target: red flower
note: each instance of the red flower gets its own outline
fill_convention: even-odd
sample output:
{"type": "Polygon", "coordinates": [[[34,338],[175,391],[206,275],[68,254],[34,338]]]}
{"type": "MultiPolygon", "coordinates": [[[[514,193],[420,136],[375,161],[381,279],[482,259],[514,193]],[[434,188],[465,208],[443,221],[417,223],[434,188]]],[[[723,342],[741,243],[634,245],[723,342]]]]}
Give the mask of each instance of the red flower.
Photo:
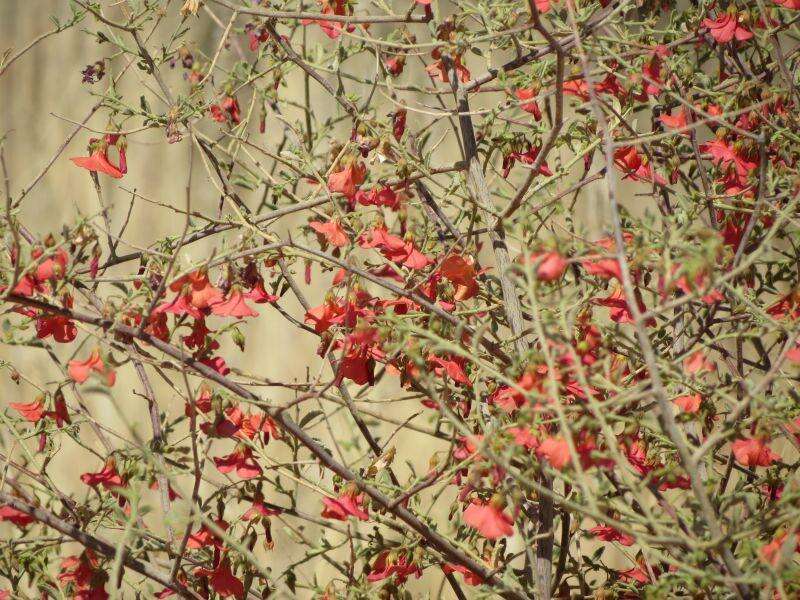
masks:
{"type": "Polygon", "coordinates": [[[364,494],[357,494],[354,490],[343,492],[338,498],[323,497],[322,501],[325,506],[321,514],[321,517],[344,521],[351,515],[362,521],[369,521],[369,515],[362,507],[365,498],[364,494]]]}
{"type": "Polygon", "coordinates": [[[478,291],[477,274],[474,264],[474,258],[451,254],[441,262],[439,273],[451,282],[455,287],[454,299],[461,301],[474,297],[478,291]]]}
{"type": "MultiPolygon", "coordinates": [[[[780,562],[784,546],[787,542],[788,534],[785,532],[777,535],[771,542],[761,547],[760,554],[763,561],[770,565],[775,566],[780,562]]],[[[794,545],[793,552],[800,552],[800,535],[794,534],[794,545]]]]}
{"type": "Polygon", "coordinates": [[[126,145],[123,139],[118,135],[106,135],[104,140],[90,139],[90,147],[93,151],[89,157],[74,157],[70,159],[78,166],[93,172],[102,172],[114,178],[122,178],[127,171],[126,152],[126,145]],[[117,146],[119,154],[119,166],[115,166],[109,161],[107,153],[109,146],[113,144],[117,146]]]}
{"type": "Polygon", "coordinates": [[[395,77],[399,75],[403,72],[406,60],[405,55],[400,54],[392,57],[386,60],[384,64],[388,72],[395,77]]]}
{"type": "Polygon", "coordinates": [[[122,178],[124,174],[119,168],[110,163],[105,150],[97,149],[89,157],[74,157],[70,159],[75,164],[90,171],[104,173],[114,178],[122,178]]]}
{"type": "Polygon", "coordinates": [[[225,98],[218,104],[211,105],[209,108],[212,118],[218,122],[224,122],[228,119],[235,124],[240,123],[240,111],[238,101],[234,98],[229,96],[225,98]]]}
{"type": "Polygon", "coordinates": [[[596,538],[603,541],[618,542],[624,546],[631,546],[635,541],[633,537],[622,533],[610,526],[606,525],[599,525],[589,530],[589,532],[596,538]]]}
{"type": "Polygon", "coordinates": [[[227,597],[244,598],[244,586],[242,582],[233,575],[227,558],[222,558],[214,571],[200,567],[194,571],[195,575],[204,578],[208,578],[211,586],[214,591],[222,597],[227,597]]]}
{"type": "MultiPolygon", "coordinates": [[[[633,316],[631,310],[624,293],[620,287],[616,287],[608,297],[593,300],[593,303],[610,308],[610,318],[615,322],[622,324],[634,322],[633,316]]],[[[645,313],[647,309],[641,298],[641,294],[637,288],[635,292],[638,308],[641,313],[645,313]]],[[[650,326],[655,325],[655,319],[651,318],[647,320],[646,324],[650,326]]]]}
{"type": "Polygon", "coordinates": [[[399,197],[392,188],[385,186],[380,188],[373,188],[366,192],[359,190],[354,197],[355,201],[364,206],[383,206],[395,211],[400,207],[399,197]]]}
{"type": "Polygon", "coordinates": [[[731,445],[731,449],[737,462],[747,467],[768,466],[772,464],[775,460],[779,460],[781,457],[773,452],[766,441],[764,439],[748,438],[734,441],[731,445]]]}
{"type": "Polygon", "coordinates": [[[683,412],[693,414],[698,412],[703,398],[698,394],[694,394],[692,395],[684,395],[673,399],[673,403],[683,412]]]}
{"type": "Polygon", "coordinates": [[[259,314],[248,306],[240,289],[235,285],[229,293],[227,299],[216,303],[211,306],[211,312],[216,315],[233,317],[238,318],[255,317],[259,314]]]}
{"type": "Polygon", "coordinates": [[[521,427],[512,427],[507,430],[513,437],[514,443],[525,448],[530,451],[535,449],[539,444],[539,440],[530,429],[521,427]]]}
{"type": "Polygon", "coordinates": [[[542,112],[537,102],[531,99],[536,97],[538,93],[538,90],[530,89],[518,89],[515,92],[515,97],[523,102],[519,105],[521,109],[532,114],[537,122],[542,120],[542,112]]]}
{"type": "Polygon", "coordinates": [[[313,229],[325,240],[331,245],[337,247],[342,247],[347,245],[350,241],[348,236],[337,220],[332,220],[327,222],[313,221],[308,224],[313,229]]]}
{"type": "Polygon", "coordinates": [[[84,361],[73,360],[68,363],[68,372],[71,378],[78,383],[84,383],[88,378],[92,371],[96,372],[100,376],[101,376],[108,387],[112,387],[115,383],[116,377],[114,370],[107,367],[101,358],[99,350],[95,348],[92,352],[89,358],[84,361]]]}
{"type": "Polygon", "coordinates": [[[403,108],[400,108],[393,113],[392,112],[393,135],[396,140],[400,141],[405,130],[407,115],[407,110],[403,108]]]}
{"type": "Polygon", "coordinates": [[[757,163],[742,155],[742,152],[724,140],[718,139],[714,139],[700,146],[701,151],[710,153],[712,157],[712,162],[724,168],[733,165],[739,178],[746,178],[748,174],[757,168],[757,163]]]}
{"type": "MultiPolygon", "coordinates": [[[[438,78],[442,83],[450,83],[449,74],[449,70],[447,65],[441,57],[441,49],[437,47],[430,54],[435,61],[426,66],[426,73],[433,79],[438,78]]],[[[470,79],[471,75],[469,70],[464,66],[461,59],[461,55],[457,54],[451,57],[452,61],[458,80],[462,83],[467,83],[470,79]]]]}
{"type": "Polygon", "coordinates": [[[739,41],[745,41],[753,37],[753,33],[740,24],[740,15],[735,12],[723,12],[715,19],[706,18],[702,21],[702,25],[708,28],[711,35],[718,43],[723,44],[727,43],[735,39],[739,41]]]}
{"type": "MultiPolygon", "coordinates": [[[[525,152],[521,152],[513,151],[503,157],[503,177],[507,178],[515,162],[518,161],[524,164],[533,165],[537,158],[541,148],[537,146],[532,146],[525,152]]],[[[547,176],[552,176],[553,174],[546,162],[547,161],[543,161],[539,168],[539,174],[547,176]]]]}
{"type": "Polygon", "coordinates": [[[471,383],[464,369],[465,359],[458,357],[454,357],[444,358],[433,355],[429,355],[427,360],[429,364],[433,366],[433,372],[439,377],[446,375],[454,382],[470,387],[471,383]]]}
{"type": "Polygon", "coordinates": [[[378,248],[385,258],[414,270],[424,269],[432,260],[416,249],[412,240],[389,234],[385,226],[380,226],[362,233],[358,241],[359,245],[363,248],[378,248]]]}
{"type": "Polygon", "coordinates": [[[549,282],[558,280],[562,278],[568,265],[567,260],[557,252],[553,251],[539,253],[531,255],[531,261],[537,264],[535,274],[537,279],[541,281],[549,282]]]}
{"type": "Polygon", "coordinates": [[[477,530],[483,537],[493,540],[514,534],[513,519],[508,515],[493,501],[487,503],[473,502],[468,508],[464,510],[463,517],[465,523],[469,526],[477,530]]]}
{"type": "Polygon", "coordinates": [[[263,502],[263,496],[259,493],[257,493],[250,508],[241,516],[243,520],[247,521],[263,517],[268,517],[281,514],[280,510],[267,507],[263,502]]]}
{"type": "Polygon", "coordinates": [[[103,588],[108,575],[99,567],[99,562],[92,551],[88,549],[78,556],[70,556],[61,561],[61,568],[58,578],[61,583],[73,583],[74,587],[72,595],[73,600],[105,600],[109,597],[103,588]]]}
{"type": "MultiPolygon", "coordinates": [[[[303,26],[316,22],[330,39],[335,39],[341,35],[341,31],[343,27],[343,23],[318,19],[316,20],[304,19],[300,21],[303,26]]],[[[333,5],[327,0],[320,0],[322,14],[329,14],[344,15],[348,14],[348,9],[345,0],[335,0],[333,5]]],[[[355,27],[350,23],[347,27],[348,32],[354,31],[355,27]]]]}
{"type": "Polygon", "coordinates": [[[4,506],[0,506],[0,522],[7,521],[12,523],[20,527],[24,527],[37,520],[23,512],[16,509],[11,506],[6,505],[4,506]]]}
{"type": "Polygon", "coordinates": [[[800,0],[773,0],[776,4],[785,8],[789,9],[800,10],[800,0]]]}
{"type": "Polygon", "coordinates": [[[37,338],[41,339],[45,339],[52,335],[55,341],[61,343],[68,343],[73,341],[77,336],[77,327],[68,317],[60,315],[49,315],[42,313],[36,320],[35,325],[37,338]]]}
{"type": "Polygon", "coordinates": [[[796,344],[794,347],[787,351],[785,358],[789,361],[793,363],[800,363],[800,344],[796,344]]]}
{"type": "Polygon", "coordinates": [[[641,157],[634,146],[618,148],[614,154],[615,165],[625,174],[623,179],[630,179],[634,181],[642,181],[653,182],[659,185],[667,185],[666,180],[658,174],[653,175],[653,170],[646,157],[641,157]]]}
{"type": "Polygon", "coordinates": [[[345,308],[331,300],[317,307],[308,310],[305,316],[305,322],[313,326],[316,333],[323,333],[328,330],[331,326],[340,324],[344,322],[345,308]]]}
{"type": "Polygon", "coordinates": [[[367,577],[367,581],[374,582],[379,581],[394,576],[396,584],[403,584],[411,574],[418,578],[421,576],[422,572],[420,568],[411,561],[408,553],[402,553],[398,556],[395,552],[385,551],[380,553],[371,567],[371,570],[367,577]]]}
{"type": "Polygon", "coordinates": [[[562,470],[571,460],[569,448],[566,440],[562,437],[555,437],[551,436],[542,441],[536,450],[536,454],[541,459],[546,459],[549,464],[555,469],[562,470]]]}
{"type": "MultiPolygon", "coordinates": [[[[36,272],[36,279],[40,282],[44,282],[50,280],[59,280],[64,278],[69,260],[67,252],[62,248],[58,248],[53,255],[40,262],[37,267],[36,272]]],[[[33,258],[37,259],[43,255],[41,249],[36,249],[32,254],[33,258]]]]}
{"type": "Polygon", "coordinates": [[[693,353],[684,359],[683,363],[683,367],[687,374],[692,375],[704,372],[714,372],[716,369],[716,364],[709,360],[706,356],[703,350],[698,350],[693,353]]]}
{"type": "Polygon", "coordinates": [[[366,176],[366,167],[359,161],[354,161],[347,165],[340,171],[331,173],[328,178],[328,189],[332,192],[337,193],[341,193],[349,198],[354,196],[358,187],[364,180],[366,176]]]}
{"type": "Polygon", "coordinates": [[[680,108],[675,115],[665,114],[661,115],[659,118],[662,124],[666,127],[674,129],[682,129],[686,128],[688,123],[686,109],[680,108]]]}
{"type": "Polygon", "coordinates": [[[27,404],[23,403],[10,403],[9,407],[17,411],[27,421],[35,423],[41,420],[45,416],[44,405],[44,401],[41,397],[27,404]]]}
{"type": "Polygon", "coordinates": [[[587,84],[585,79],[576,79],[564,82],[562,87],[564,95],[572,95],[584,101],[588,101],[590,97],[587,84]]]}
{"type": "Polygon", "coordinates": [[[447,574],[457,572],[462,574],[466,584],[473,586],[484,584],[484,579],[479,575],[470,570],[465,566],[448,563],[442,566],[443,571],[447,574]]]}
{"type": "Polygon", "coordinates": [[[180,292],[188,296],[187,300],[195,311],[186,313],[197,318],[203,317],[199,312],[222,300],[223,295],[221,290],[211,284],[205,271],[199,270],[191,273],[175,281],[170,285],[170,289],[175,292],[180,292]]]}
{"type": "Polygon", "coordinates": [[[113,458],[109,458],[101,471],[93,473],[84,473],[80,478],[83,483],[92,487],[96,487],[101,486],[108,490],[112,490],[116,488],[125,486],[125,482],[116,469],[116,462],[113,458]]]}
{"type": "MultiPolygon", "coordinates": [[[[203,524],[197,532],[190,535],[187,541],[187,547],[190,549],[197,549],[209,546],[214,546],[221,549],[223,546],[222,540],[215,535],[206,524],[203,524]]],[[[226,531],[230,525],[222,519],[218,519],[213,522],[221,531],[226,531]]]]}
{"type": "Polygon", "coordinates": [[[240,444],[232,453],[226,456],[213,458],[215,464],[218,470],[222,473],[228,473],[235,470],[238,476],[243,479],[248,479],[256,477],[262,473],[262,469],[252,456],[252,450],[248,447],[240,444]]]}

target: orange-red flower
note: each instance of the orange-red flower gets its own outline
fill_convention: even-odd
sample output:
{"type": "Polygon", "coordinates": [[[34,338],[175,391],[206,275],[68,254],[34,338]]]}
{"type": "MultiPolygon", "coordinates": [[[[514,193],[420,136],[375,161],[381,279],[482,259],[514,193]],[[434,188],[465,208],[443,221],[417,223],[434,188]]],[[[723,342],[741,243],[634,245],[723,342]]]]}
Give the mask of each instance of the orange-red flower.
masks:
{"type": "Polygon", "coordinates": [[[42,419],[45,414],[44,405],[44,401],[41,397],[29,403],[10,403],[9,407],[17,411],[27,421],[35,423],[42,419]]]}
{"type": "Polygon", "coordinates": [[[781,458],[778,454],[774,453],[766,441],[760,438],[747,438],[734,441],[731,445],[731,449],[737,462],[747,467],[768,466],[781,458]]]}
{"type": "Polygon", "coordinates": [[[73,360],[68,363],[68,373],[73,380],[78,383],[84,383],[89,377],[92,372],[97,373],[102,379],[106,385],[110,387],[114,385],[116,378],[116,374],[114,370],[106,366],[102,358],[98,349],[94,349],[88,359],[83,361],[73,360]]]}
{"type": "Polygon", "coordinates": [[[314,221],[309,222],[309,226],[317,232],[320,238],[324,240],[329,244],[336,247],[342,247],[347,245],[350,241],[347,234],[337,220],[331,220],[326,222],[314,221]]]}
{"type": "Polygon", "coordinates": [[[463,514],[464,522],[469,526],[477,530],[483,537],[493,540],[514,534],[513,519],[507,514],[493,501],[486,503],[477,501],[472,503],[465,509],[463,514]]]}
{"type": "Polygon", "coordinates": [[[341,170],[330,174],[328,178],[328,188],[331,192],[340,193],[348,197],[353,197],[355,194],[359,185],[363,182],[366,176],[366,168],[362,162],[358,161],[353,161],[341,170]]]}
{"type": "Polygon", "coordinates": [[[703,398],[698,394],[692,394],[690,395],[683,395],[673,399],[673,403],[683,412],[693,414],[698,412],[703,398]]]}
{"type": "Polygon", "coordinates": [[[211,306],[211,310],[212,314],[220,316],[226,316],[238,318],[254,317],[259,315],[246,302],[243,294],[237,286],[233,286],[226,299],[218,302],[211,306]]]}
{"type": "Polygon", "coordinates": [[[92,151],[90,155],[86,157],[74,157],[70,159],[74,164],[90,171],[104,173],[114,178],[122,178],[127,171],[126,150],[126,146],[123,138],[118,135],[106,135],[103,140],[91,139],[89,144],[92,151]],[[108,156],[108,151],[109,145],[116,145],[119,153],[119,166],[115,165],[110,162],[108,156]]]}
{"type": "Polygon", "coordinates": [[[541,459],[545,459],[554,469],[562,470],[566,465],[570,463],[571,459],[568,443],[563,437],[556,437],[552,436],[546,438],[541,442],[536,450],[536,454],[541,459]]]}

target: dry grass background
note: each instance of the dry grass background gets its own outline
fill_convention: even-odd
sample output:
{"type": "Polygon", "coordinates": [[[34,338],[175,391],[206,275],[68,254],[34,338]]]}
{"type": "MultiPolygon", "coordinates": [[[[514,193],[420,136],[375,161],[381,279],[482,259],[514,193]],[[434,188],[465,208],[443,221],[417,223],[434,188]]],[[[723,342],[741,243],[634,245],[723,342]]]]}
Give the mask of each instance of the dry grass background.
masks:
{"type": "MultiPolygon", "coordinates": [[[[16,63],[0,79],[0,135],[6,135],[5,150],[13,196],[32,181],[75,126],[66,120],[82,121],[95,101],[91,93],[104,89],[107,79],[93,87],[81,83],[80,68],[102,57],[107,48],[98,47],[90,34],[98,26],[89,18],[79,26],[43,41],[16,63]]],[[[182,207],[189,159],[189,138],[172,145],[164,144],[163,132],[146,132],[129,138],[130,173],[120,183],[104,180],[106,200],[111,206],[111,221],[118,230],[130,205],[133,188],[145,197],[182,207]]],[[[263,317],[247,326],[247,352],[227,348],[228,362],[243,372],[281,381],[304,381],[327,368],[315,354],[316,337],[293,329],[276,311],[267,309],[263,317]]],[[[75,224],[77,215],[96,216],[98,204],[88,176],[69,162],[68,157],[82,154],[90,133],[81,131],[23,203],[21,219],[39,236],[58,232],[64,223],[75,224]]],[[[113,443],[122,447],[122,439],[148,440],[149,426],[138,381],[129,365],[120,368],[118,382],[109,394],[97,388],[84,393],[88,412],[108,431],[113,443]]],[[[0,3],[0,48],[19,48],[51,27],[48,14],[67,15],[66,3],[49,0],[5,0],[0,3]]],[[[172,212],[137,200],[124,239],[133,247],[145,247],[164,236],[180,234],[183,218],[172,212]]],[[[80,498],[89,492],[78,480],[82,472],[99,470],[102,460],[73,444],[59,449],[46,471],[60,491],[80,498]]],[[[42,385],[64,377],[43,350],[0,345],[0,360],[11,362],[28,379],[42,385]]],[[[420,473],[435,449],[430,437],[404,429],[390,443],[398,448],[396,467],[401,480],[411,473],[406,460],[420,473]]],[[[275,551],[257,553],[275,573],[302,556],[289,529],[274,522],[275,551]]],[[[604,206],[598,185],[583,190],[576,214],[590,232],[600,234],[603,224],[604,206]]],[[[219,197],[197,160],[191,195],[195,209],[215,213],[219,197]]],[[[27,383],[14,384],[6,373],[0,380],[0,411],[13,401],[31,401],[37,392],[27,383]]],[[[170,420],[183,413],[183,398],[154,376],[159,405],[170,420]]],[[[197,46],[213,53],[220,32],[204,14],[194,26],[192,37],[197,46]]],[[[5,424],[0,429],[0,446],[17,460],[38,469],[41,465],[35,454],[29,462],[5,424]]],[[[402,421],[420,411],[419,403],[372,404],[372,409],[402,421]]],[[[331,431],[344,447],[355,440],[350,421],[340,412],[331,419],[331,431]]],[[[334,571],[319,558],[297,569],[300,581],[316,576],[324,582],[334,571]]],[[[433,572],[411,587],[416,597],[436,596],[442,576],[433,572]]],[[[321,503],[317,493],[299,488],[299,508],[318,515],[321,503]]],[[[312,89],[315,116],[320,120],[330,112],[332,102],[315,85],[312,89]]],[[[315,304],[321,301],[330,274],[315,273],[310,299],[315,304]]],[[[182,253],[183,266],[206,256],[211,244],[197,244],[182,253]]],[[[137,79],[141,74],[132,70],[121,89],[124,94],[148,93],[137,79]]],[[[83,425],[84,441],[101,455],[105,452],[89,426],[83,425]]],[[[202,493],[206,493],[226,479],[211,468],[202,493]]],[[[280,132],[277,122],[258,143],[276,146],[280,132]]],[[[301,307],[288,294],[281,305],[296,317],[302,315],[301,307]]],[[[186,512],[178,501],[169,520],[180,529],[186,512]]],[[[177,69],[166,74],[173,89],[186,89],[177,69]]],[[[272,443],[266,449],[276,461],[288,457],[281,445],[272,443]]],[[[395,425],[373,422],[384,441],[395,431],[395,425]]],[[[285,393],[267,387],[263,396],[279,401],[288,399],[285,393]]],[[[315,541],[323,534],[319,528],[304,526],[303,535],[315,541]]],[[[456,155],[453,144],[442,146],[444,165],[456,155]]],[[[98,113],[88,125],[103,130],[106,118],[98,113]]],[[[161,514],[154,495],[143,492],[155,515],[161,514]]],[[[346,451],[351,460],[363,455],[364,444],[346,451]]],[[[230,506],[227,513],[229,521],[242,513],[244,506],[230,506]]],[[[371,400],[380,401],[386,388],[379,387],[368,395],[371,400]]],[[[155,531],[163,530],[163,522],[152,516],[147,519],[155,531]]],[[[178,488],[189,491],[189,477],[177,477],[178,488]]],[[[434,511],[443,517],[449,500],[442,499],[434,511]]],[[[330,434],[321,426],[314,432],[330,444],[330,434]]],[[[54,349],[65,360],[75,347],[54,349]]],[[[229,441],[212,448],[211,456],[230,446],[229,441]]],[[[286,221],[279,227],[295,229],[301,221],[286,221]]],[[[413,421],[429,428],[426,414],[413,421]]],[[[289,83],[302,95],[299,77],[289,83]]],[[[129,273],[135,266],[129,264],[115,273],[129,273]]],[[[163,24],[161,34],[171,31],[169,23],[163,24]]],[[[74,406],[77,398],[69,392],[68,399],[74,406]]],[[[480,73],[481,65],[475,61],[473,68],[480,73]]],[[[62,555],[75,551],[65,546],[62,555]]],[[[112,75],[122,63],[115,62],[112,75]]],[[[26,445],[35,449],[35,439],[26,445]]],[[[443,118],[442,131],[449,127],[443,118]]],[[[380,34],[378,26],[371,33],[380,34]]]]}

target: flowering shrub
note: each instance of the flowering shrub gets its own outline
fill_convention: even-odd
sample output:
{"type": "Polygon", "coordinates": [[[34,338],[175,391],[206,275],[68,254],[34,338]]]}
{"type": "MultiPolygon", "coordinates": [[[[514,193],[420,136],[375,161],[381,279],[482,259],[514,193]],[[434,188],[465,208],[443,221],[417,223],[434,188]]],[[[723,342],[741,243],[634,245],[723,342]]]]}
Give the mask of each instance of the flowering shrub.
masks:
{"type": "MultiPolygon", "coordinates": [[[[369,598],[451,597],[554,598],[800,598],[798,481],[800,327],[798,0],[721,1],[583,0],[362,2],[73,0],[53,34],[93,36],[97,61],[87,66],[53,62],[96,103],[54,155],[28,157],[44,166],[35,180],[22,188],[5,157],[2,272],[4,371],[17,393],[2,400],[2,597],[369,598]],[[174,220],[173,235],[136,245],[125,239],[129,215],[108,210],[108,194],[133,180],[146,187],[145,159],[160,148],[139,141],[156,131],[163,147],[187,155],[184,200],[148,190],[147,220],[174,220]],[[99,209],[48,233],[30,210],[30,196],[54,164],[67,164],[75,181],[90,181],[99,209]],[[252,333],[263,319],[319,346],[302,380],[243,369],[246,356],[279,364],[286,359],[271,337],[252,333]],[[116,432],[92,412],[83,395],[99,388],[124,408],[143,403],[148,419],[116,432]],[[49,465],[68,445],[87,449],[67,475],[76,493],[55,485],[49,465]],[[22,345],[59,367],[60,378],[38,381],[11,349],[22,345]],[[177,395],[184,409],[167,408],[177,395]]],[[[28,49],[49,41],[43,36],[2,60],[0,74],[23,67],[28,49]]],[[[69,188],[49,203],[72,201],[69,188]]]]}

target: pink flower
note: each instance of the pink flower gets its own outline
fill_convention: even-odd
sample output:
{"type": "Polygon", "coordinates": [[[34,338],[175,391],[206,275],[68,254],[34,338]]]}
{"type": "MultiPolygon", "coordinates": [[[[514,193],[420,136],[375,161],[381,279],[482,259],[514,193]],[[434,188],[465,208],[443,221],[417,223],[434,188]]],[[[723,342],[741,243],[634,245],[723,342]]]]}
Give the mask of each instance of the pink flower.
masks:
{"type": "Polygon", "coordinates": [[[747,438],[734,441],[731,445],[731,449],[737,462],[747,467],[768,466],[772,464],[775,460],[779,460],[781,457],[773,452],[766,441],[763,439],[747,438]]]}
{"type": "Polygon", "coordinates": [[[513,522],[512,518],[504,512],[493,501],[487,503],[473,502],[463,513],[464,522],[469,526],[477,530],[484,537],[492,540],[511,535],[514,533],[513,522]]]}

